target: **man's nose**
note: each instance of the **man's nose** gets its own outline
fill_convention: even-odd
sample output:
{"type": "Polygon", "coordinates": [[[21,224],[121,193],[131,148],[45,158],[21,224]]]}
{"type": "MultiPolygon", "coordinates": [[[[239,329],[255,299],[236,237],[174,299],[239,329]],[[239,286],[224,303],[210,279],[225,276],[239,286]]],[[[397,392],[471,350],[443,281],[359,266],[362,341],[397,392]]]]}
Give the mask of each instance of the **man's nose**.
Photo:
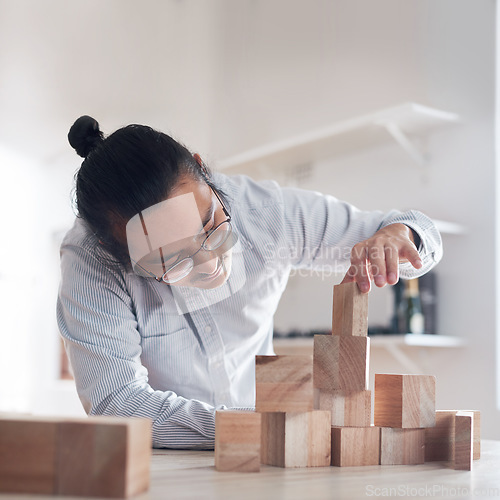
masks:
{"type": "Polygon", "coordinates": [[[218,260],[218,256],[213,252],[206,252],[205,250],[203,258],[197,259],[195,266],[195,271],[199,273],[207,274],[211,274],[215,272],[217,268],[218,260]]]}

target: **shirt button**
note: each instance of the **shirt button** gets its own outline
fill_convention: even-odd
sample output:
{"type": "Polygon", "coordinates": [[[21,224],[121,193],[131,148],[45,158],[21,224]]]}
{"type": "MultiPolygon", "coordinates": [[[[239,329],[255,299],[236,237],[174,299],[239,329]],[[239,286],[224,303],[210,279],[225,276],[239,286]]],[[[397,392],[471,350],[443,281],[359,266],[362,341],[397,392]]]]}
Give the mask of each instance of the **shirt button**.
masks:
{"type": "Polygon", "coordinates": [[[204,330],[206,331],[204,332],[208,334],[212,332],[212,327],[208,325],[206,325],[204,330]]]}

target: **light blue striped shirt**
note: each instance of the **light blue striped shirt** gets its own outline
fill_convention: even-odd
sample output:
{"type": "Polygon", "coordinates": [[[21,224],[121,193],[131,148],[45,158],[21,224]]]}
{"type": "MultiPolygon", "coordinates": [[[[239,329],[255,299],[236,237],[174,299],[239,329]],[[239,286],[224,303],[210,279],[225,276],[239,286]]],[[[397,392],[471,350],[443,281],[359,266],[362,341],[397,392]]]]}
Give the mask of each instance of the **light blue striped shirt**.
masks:
{"type": "Polygon", "coordinates": [[[214,417],[216,407],[253,407],[255,402],[255,354],[273,354],[273,317],[292,268],[308,268],[339,271],[347,269],[352,245],[371,236],[380,228],[399,221],[412,228],[421,237],[420,252],[424,267],[417,271],[409,264],[399,264],[402,277],[416,277],[426,272],[438,262],[442,255],[441,237],[431,220],[419,212],[364,212],[331,196],[292,188],[282,188],[272,181],[256,182],[247,177],[216,174],[213,180],[227,195],[234,230],[239,238],[234,251],[232,272],[226,284],[215,290],[177,290],[163,283],[109,267],[96,258],[86,224],[79,218],[65,237],[61,249],[62,276],[57,308],[58,324],[66,346],[81,401],[88,414],[149,417],[153,420],[153,446],[158,447],[185,448],[212,448],[214,443],[214,417]]]}

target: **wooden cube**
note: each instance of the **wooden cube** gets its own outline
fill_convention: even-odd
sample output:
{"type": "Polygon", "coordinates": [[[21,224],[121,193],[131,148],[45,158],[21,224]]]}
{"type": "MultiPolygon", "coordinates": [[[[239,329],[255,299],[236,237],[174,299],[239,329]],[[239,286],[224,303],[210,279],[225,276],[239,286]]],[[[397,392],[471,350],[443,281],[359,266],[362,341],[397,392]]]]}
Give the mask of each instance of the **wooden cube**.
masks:
{"type": "Polygon", "coordinates": [[[322,410],[330,410],[332,417],[332,426],[365,427],[369,427],[371,423],[371,391],[366,390],[349,393],[342,391],[328,391],[321,389],[315,389],[315,408],[322,410]]]}
{"type": "Polygon", "coordinates": [[[434,376],[424,375],[389,374],[375,374],[374,421],[375,426],[402,428],[420,428],[433,427],[435,423],[435,392],[436,380],[434,376]]]}
{"type": "Polygon", "coordinates": [[[382,427],[381,432],[380,465],[408,465],[423,464],[425,460],[425,433],[426,429],[407,429],[382,427]]]}
{"type": "Polygon", "coordinates": [[[329,391],[339,390],[348,393],[368,390],[369,384],[369,355],[370,339],[366,337],[351,337],[335,335],[314,335],[314,387],[329,391]]]}
{"type": "Polygon", "coordinates": [[[467,412],[458,412],[455,416],[455,433],[454,468],[457,470],[472,470],[473,456],[473,426],[474,414],[471,412],[467,412]]]}
{"type": "Polygon", "coordinates": [[[453,461],[454,453],[455,419],[456,410],[442,411],[444,410],[437,410],[435,416],[435,426],[425,429],[425,461],[453,461]]]}
{"type": "Polygon", "coordinates": [[[262,414],[262,432],[261,461],[265,464],[282,467],[324,467],[330,465],[330,439],[331,417],[330,412],[317,410],[306,412],[275,412],[262,414]]]}
{"type": "Polygon", "coordinates": [[[313,373],[312,356],[295,356],[291,355],[269,356],[260,356],[256,357],[256,411],[263,412],[296,412],[311,411],[313,407],[313,373]]]}
{"type": "Polygon", "coordinates": [[[75,419],[62,422],[59,427],[58,444],[58,482],[57,491],[58,495],[77,496],[94,496],[110,498],[121,498],[135,495],[147,491],[149,484],[149,474],[152,444],[152,423],[150,419],[136,418],[90,417],[86,419],[75,419]]]}
{"type": "Polygon", "coordinates": [[[37,493],[55,495],[94,496],[113,498],[121,498],[147,491],[149,484],[149,471],[152,442],[151,435],[151,421],[146,419],[101,417],[67,419],[20,416],[15,418],[0,418],[0,492],[37,493]]]}
{"type": "Polygon", "coordinates": [[[353,282],[334,286],[332,322],[332,335],[358,336],[367,336],[368,326],[368,294],[360,291],[357,283],[353,282]]]}
{"type": "Polygon", "coordinates": [[[331,466],[355,466],[378,465],[380,461],[380,427],[371,426],[367,427],[331,427],[331,466]]]}
{"type": "MultiPolygon", "coordinates": [[[[426,431],[425,456],[425,461],[445,461],[452,462],[454,459],[455,433],[455,416],[460,410],[436,410],[436,423],[435,427],[427,428],[426,431]]],[[[480,458],[480,411],[476,410],[463,410],[474,415],[473,423],[473,459],[476,460],[480,458]]]]}
{"type": "Polygon", "coordinates": [[[261,414],[256,412],[223,410],[216,412],[215,423],[215,468],[219,471],[260,472],[260,466],[261,434],[261,414]]]}
{"type": "Polygon", "coordinates": [[[59,421],[56,419],[40,418],[9,415],[0,418],[0,493],[18,493],[56,495],[57,457],[57,436],[59,421]]]}

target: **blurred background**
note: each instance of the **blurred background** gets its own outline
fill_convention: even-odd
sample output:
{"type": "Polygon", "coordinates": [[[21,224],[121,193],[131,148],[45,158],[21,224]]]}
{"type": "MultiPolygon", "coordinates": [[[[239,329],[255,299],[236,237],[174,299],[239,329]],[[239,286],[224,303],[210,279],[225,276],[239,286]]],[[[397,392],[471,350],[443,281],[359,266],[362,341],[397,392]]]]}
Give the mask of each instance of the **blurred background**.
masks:
{"type": "MultiPolygon", "coordinates": [[[[0,411],[83,414],[63,356],[54,315],[59,276],[59,244],[74,220],[72,200],[73,177],[81,162],[67,142],[68,127],[83,113],[97,118],[105,134],[129,123],[145,123],[167,132],[203,157],[213,170],[278,180],[281,184],[326,192],[366,209],[416,208],[442,223],[445,257],[436,269],[430,291],[434,305],[432,338],[391,336],[395,297],[391,289],[374,290],[370,297],[370,328],[387,334],[372,336],[371,372],[426,373],[437,375],[437,407],[441,409],[479,409],[483,414],[483,437],[499,439],[500,370],[497,245],[500,232],[495,148],[497,12],[495,0],[142,0],[43,0],[0,0],[0,297],[2,324],[0,331],[0,411]]],[[[293,275],[276,316],[276,331],[281,335],[303,336],[330,328],[332,289],[341,276],[293,275]]]]}

